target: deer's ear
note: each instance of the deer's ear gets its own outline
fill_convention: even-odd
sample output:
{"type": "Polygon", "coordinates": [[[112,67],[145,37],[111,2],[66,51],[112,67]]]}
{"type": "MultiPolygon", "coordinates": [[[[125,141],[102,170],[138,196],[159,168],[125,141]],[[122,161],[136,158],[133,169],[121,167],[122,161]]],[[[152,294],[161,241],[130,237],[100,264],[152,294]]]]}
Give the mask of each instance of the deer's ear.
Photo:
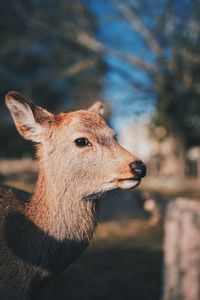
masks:
{"type": "Polygon", "coordinates": [[[13,119],[17,129],[22,136],[26,139],[39,143],[43,141],[44,135],[45,132],[52,119],[52,114],[41,108],[35,105],[23,97],[20,93],[14,91],[8,93],[5,98],[6,104],[11,113],[13,119]]]}
{"type": "Polygon", "coordinates": [[[104,102],[100,101],[96,101],[92,106],[88,108],[88,111],[96,113],[102,116],[104,116],[106,112],[106,104],[104,102]]]}

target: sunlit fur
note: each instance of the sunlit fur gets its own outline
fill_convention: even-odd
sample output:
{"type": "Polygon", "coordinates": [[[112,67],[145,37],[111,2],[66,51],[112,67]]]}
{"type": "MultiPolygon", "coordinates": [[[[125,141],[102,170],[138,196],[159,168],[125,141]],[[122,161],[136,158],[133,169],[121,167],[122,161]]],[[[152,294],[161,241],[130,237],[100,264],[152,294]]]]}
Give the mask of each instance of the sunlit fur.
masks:
{"type": "Polygon", "coordinates": [[[83,110],[55,115],[35,106],[16,92],[10,92],[5,99],[10,110],[19,133],[25,138],[37,143],[37,155],[39,166],[39,174],[35,189],[32,195],[7,187],[0,187],[0,300],[18,299],[31,299],[37,292],[43,282],[62,270],[80,255],[91,239],[97,223],[97,198],[106,191],[117,188],[134,188],[139,182],[134,177],[129,164],[139,159],[119,145],[114,138],[115,133],[108,126],[104,120],[99,114],[98,108],[102,108],[102,104],[94,105],[89,111],[83,110]],[[85,147],[77,147],[73,140],[83,137],[89,139],[90,145],[85,147]]]}

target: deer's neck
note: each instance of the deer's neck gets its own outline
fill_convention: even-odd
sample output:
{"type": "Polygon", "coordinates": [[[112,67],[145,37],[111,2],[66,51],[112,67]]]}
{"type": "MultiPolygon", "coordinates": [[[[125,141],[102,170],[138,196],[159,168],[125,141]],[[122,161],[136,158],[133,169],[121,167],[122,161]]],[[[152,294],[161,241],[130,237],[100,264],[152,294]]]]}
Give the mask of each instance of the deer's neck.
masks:
{"type": "Polygon", "coordinates": [[[44,170],[40,170],[37,184],[27,211],[29,219],[46,234],[60,241],[69,240],[84,242],[88,242],[91,238],[96,225],[96,201],[86,200],[82,198],[78,186],[74,186],[73,182],[61,182],[56,176],[49,176],[44,170]]]}

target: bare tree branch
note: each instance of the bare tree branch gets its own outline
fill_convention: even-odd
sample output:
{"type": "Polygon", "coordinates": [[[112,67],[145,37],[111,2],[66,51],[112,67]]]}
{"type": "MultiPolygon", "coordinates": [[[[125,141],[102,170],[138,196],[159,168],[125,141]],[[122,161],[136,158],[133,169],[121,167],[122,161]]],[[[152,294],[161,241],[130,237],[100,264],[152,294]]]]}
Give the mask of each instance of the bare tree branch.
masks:
{"type": "Polygon", "coordinates": [[[73,64],[62,73],[63,76],[71,76],[69,77],[75,76],[85,70],[89,68],[91,68],[95,65],[95,61],[91,60],[81,60],[79,61],[74,64],[73,64]]]}
{"type": "Polygon", "coordinates": [[[139,32],[145,39],[150,48],[158,55],[160,55],[162,51],[162,49],[159,45],[151,32],[144,24],[140,18],[135,14],[133,10],[132,10],[126,5],[121,1],[120,2],[117,0],[111,0],[114,4],[118,6],[121,12],[127,21],[131,24],[134,29],[135,30],[139,32]]]}
{"type": "Polygon", "coordinates": [[[77,41],[81,44],[93,51],[97,53],[103,53],[112,55],[116,57],[129,63],[130,64],[146,70],[148,73],[153,74],[157,71],[154,65],[150,64],[137,56],[131,53],[132,54],[125,54],[112,48],[105,46],[104,44],[92,37],[87,33],[82,31],[77,33],[77,41]]]}

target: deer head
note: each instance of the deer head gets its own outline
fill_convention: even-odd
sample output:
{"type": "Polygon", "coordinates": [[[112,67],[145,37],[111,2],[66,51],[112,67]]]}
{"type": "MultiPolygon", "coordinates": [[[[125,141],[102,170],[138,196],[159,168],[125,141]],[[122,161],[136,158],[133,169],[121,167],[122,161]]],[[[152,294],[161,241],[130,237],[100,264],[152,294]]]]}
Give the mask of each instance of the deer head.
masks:
{"type": "Polygon", "coordinates": [[[56,189],[61,188],[75,189],[78,195],[82,197],[105,192],[105,191],[118,188],[127,189],[133,188],[137,186],[146,173],[146,166],[133,154],[124,149],[117,141],[115,132],[108,126],[102,116],[104,112],[104,104],[99,101],[86,110],[81,110],[67,113],[53,114],[40,107],[36,106],[26,99],[20,94],[16,92],[9,92],[6,97],[6,103],[11,113],[18,131],[24,138],[37,143],[40,163],[47,179],[47,184],[55,185],[56,189]]]}

